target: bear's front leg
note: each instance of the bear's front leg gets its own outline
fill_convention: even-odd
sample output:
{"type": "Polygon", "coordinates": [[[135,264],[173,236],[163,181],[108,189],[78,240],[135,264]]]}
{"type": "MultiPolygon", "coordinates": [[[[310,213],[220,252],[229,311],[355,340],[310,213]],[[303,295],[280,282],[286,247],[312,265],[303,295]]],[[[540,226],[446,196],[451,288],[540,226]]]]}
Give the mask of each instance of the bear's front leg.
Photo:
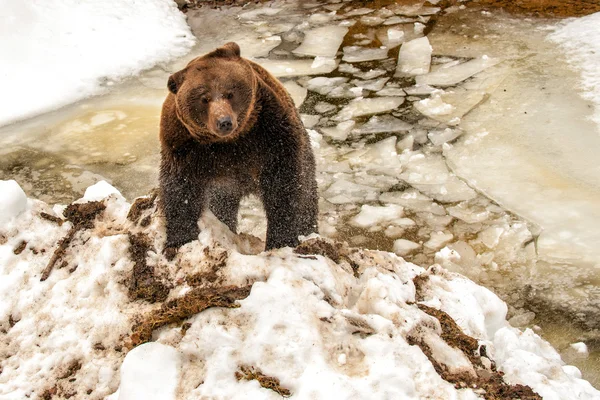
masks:
{"type": "Polygon", "coordinates": [[[166,220],[166,233],[167,237],[164,252],[169,260],[174,258],[179,247],[193,240],[197,239],[199,233],[198,220],[204,208],[205,204],[204,192],[205,182],[181,170],[173,171],[163,164],[160,176],[161,204],[166,220]]]}
{"type": "Polygon", "coordinates": [[[310,179],[314,180],[314,176],[309,176],[303,165],[296,157],[291,156],[278,159],[268,163],[261,177],[261,194],[267,218],[267,234],[265,250],[289,246],[294,247],[299,244],[298,236],[317,232],[317,220],[318,208],[316,200],[316,184],[311,184],[310,179]]]}

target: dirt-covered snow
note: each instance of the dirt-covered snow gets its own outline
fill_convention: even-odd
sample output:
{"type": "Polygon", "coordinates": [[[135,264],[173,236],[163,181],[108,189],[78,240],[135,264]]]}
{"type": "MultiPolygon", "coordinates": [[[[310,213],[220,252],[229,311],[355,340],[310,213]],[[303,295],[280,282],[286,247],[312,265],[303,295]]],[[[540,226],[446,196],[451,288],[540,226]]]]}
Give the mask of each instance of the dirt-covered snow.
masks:
{"type": "Polygon", "coordinates": [[[1,399],[50,398],[129,400],[134,399],[279,398],[283,395],[301,399],[386,399],[471,399],[513,395],[526,399],[600,399],[600,393],[580,377],[578,369],[564,364],[555,350],[531,330],[520,331],[506,322],[507,306],[490,291],[436,264],[425,270],[391,253],[354,248],[315,236],[306,239],[298,248],[261,252],[263,242],[249,235],[236,236],[210,214],[203,217],[199,239],[183,247],[171,263],[161,255],[164,238],[164,224],[154,195],[129,203],[112,187],[104,182],[88,189],[83,198],[65,208],[22,197],[14,181],[0,184],[14,188],[0,195],[0,210],[11,204],[0,231],[0,391],[1,399]]]}

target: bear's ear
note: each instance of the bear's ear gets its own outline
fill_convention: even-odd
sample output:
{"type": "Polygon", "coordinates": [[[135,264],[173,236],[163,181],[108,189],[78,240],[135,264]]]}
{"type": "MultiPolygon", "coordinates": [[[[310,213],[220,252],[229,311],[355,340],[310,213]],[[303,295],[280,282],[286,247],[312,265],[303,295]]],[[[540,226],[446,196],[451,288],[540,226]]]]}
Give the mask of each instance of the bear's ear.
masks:
{"type": "Polygon", "coordinates": [[[234,42],[230,42],[217,49],[206,55],[210,57],[233,58],[239,58],[241,54],[239,46],[234,42]]]}
{"type": "Polygon", "coordinates": [[[168,82],[167,85],[168,89],[171,93],[176,94],[183,81],[184,75],[184,70],[177,72],[173,74],[168,78],[168,82]]]}

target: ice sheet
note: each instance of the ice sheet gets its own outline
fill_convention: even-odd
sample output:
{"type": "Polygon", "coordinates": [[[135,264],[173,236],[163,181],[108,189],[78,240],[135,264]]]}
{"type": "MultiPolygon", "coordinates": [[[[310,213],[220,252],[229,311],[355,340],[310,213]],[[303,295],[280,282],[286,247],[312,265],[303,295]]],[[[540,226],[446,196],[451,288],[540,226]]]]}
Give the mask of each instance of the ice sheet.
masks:
{"type": "Polygon", "coordinates": [[[308,56],[318,56],[331,58],[335,57],[339,47],[348,31],[348,27],[336,26],[326,26],[324,27],[316,28],[305,32],[305,36],[301,45],[293,51],[294,54],[308,56]]]}

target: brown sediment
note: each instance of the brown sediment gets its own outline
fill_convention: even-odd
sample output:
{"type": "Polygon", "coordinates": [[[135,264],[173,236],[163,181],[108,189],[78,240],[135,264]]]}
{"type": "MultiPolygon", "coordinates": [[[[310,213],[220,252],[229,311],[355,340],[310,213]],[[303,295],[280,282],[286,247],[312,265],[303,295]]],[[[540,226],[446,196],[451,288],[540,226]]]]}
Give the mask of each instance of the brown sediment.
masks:
{"type": "MultiPolygon", "coordinates": [[[[127,217],[130,221],[137,223],[144,211],[149,209],[153,207],[158,194],[158,192],[156,189],[151,192],[149,197],[143,197],[137,198],[131,206],[129,211],[127,217]]],[[[150,217],[146,217],[141,221],[143,222],[150,217]]],[[[147,226],[149,223],[149,219],[146,224],[141,226],[147,226]]]]}
{"type": "Polygon", "coordinates": [[[596,12],[600,12],[600,1],[594,0],[499,0],[476,0],[465,4],[468,6],[482,6],[488,8],[495,8],[504,10],[512,14],[516,14],[539,17],[556,17],[560,18],[585,16],[596,12]]]}
{"type": "Polygon", "coordinates": [[[78,360],[73,360],[73,361],[69,363],[66,367],[64,372],[58,376],[58,379],[64,379],[68,378],[72,376],[78,371],[81,369],[82,365],[80,361],[78,360]]]}
{"type": "Polygon", "coordinates": [[[337,263],[341,262],[343,258],[347,256],[347,251],[344,251],[342,243],[330,243],[330,242],[320,238],[313,238],[303,242],[294,249],[294,253],[304,255],[320,255],[328,258],[337,263]]]}
{"type": "Polygon", "coordinates": [[[252,366],[242,365],[235,374],[236,380],[257,380],[262,387],[268,389],[272,390],[284,397],[289,397],[291,394],[290,390],[285,388],[280,385],[279,379],[265,375],[258,369],[252,366]]]}
{"type": "Polygon", "coordinates": [[[443,364],[438,362],[433,356],[431,349],[419,335],[410,335],[406,338],[409,344],[419,346],[432,364],[435,370],[443,379],[452,384],[458,389],[464,388],[479,389],[483,391],[482,396],[487,400],[506,400],[510,399],[533,400],[542,400],[541,396],[536,393],[528,386],[518,384],[514,385],[507,384],[504,380],[502,372],[496,370],[494,362],[490,360],[492,368],[485,368],[480,357],[488,358],[484,345],[480,350],[477,340],[465,334],[451,317],[443,311],[419,304],[418,308],[439,320],[442,331],[441,337],[447,344],[462,351],[472,364],[476,375],[469,371],[452,372],[443,364]]]}
{"type": "Polygon", "coordinates": [[[60,226],[62,225],[64,221],[63,219],[44,212],[41,212],[40,215],[41,218],[57,224],[60,226]]]}
{"type": "Polygon", "coordinates": [[[452,318],[445,312],[422,304],[418,304],[419,309],[439,320],[442,330],[441,338],[451,346],[460,350],[466,355],[473,366],[482,366],[480,355],[478,354],[479,346],[477,340],[469,336],[464,334],[460,328],[452,318]]]}
{"type": "Polygon", "coordinates": [[[208,270],[198,273],[192,274],[186,277],[186,282],[191,286],[198,286],[215,283],[219,278],[218,271],[222,268],[226,266],[228,257],[228,252],[223,250],[215,253],[211,252],[209,247],[205,247],[203,251],[206,261],[208,264],[208,270]]]}
{"type": "Polygon", "coordinates": [[[429,281],[429,276],[426,272],[422,274],[418,275],[414,278],[413,279],[413,283],[415,287],[415,293],[416,291],[415,297],[416,301],[423,301],[424,297],[423,293],[425,284],[429,281]]]}
{"type": "Polygon", "coordinates": [[[235,301],[246,298],[250,293],[252,285],[241,287],[230,286],[215,288],[196,288],[189,291],[181,297],[174,299],[163,304],[161,308],[153,311],[142,317],[141,321],[133,326],[130,338],[130,346],[133,347],[150,341],[154,330],[166,325],[180,322],[210,307],[217,307],[236,308],[240,306],[235,301]]]}
{"type": "Polygon", "coordinates": [[[99,201],[90,202],[70,205],[65,209],[64,214],[68,221],[72,222],[74,226],[80,229],[88,229],[93,227],[96,216],[100,214],[106,207],[104,203],[99,201]]]}
{"type": "Polygon", "coordinates": [[[351,251],[345,243],[335,242],[330,241],[320,238],[312,238],[303,242],[294,249],[294,253],[306,256],[315,255],[320,255],[328,258],[337,264],[343,261],[347,261],[350,265],[353,271],[355,277],[359,277],[358,268],[358,264],[350,258],[351,251]]]}
{"type": "Polygon", "coordinates": [[[170,289],[155,276],[153,267],[147,265],[146,256],[147,252],[151,247],[151,240],[147,235],[142,233],[134,234],[129,233],[128,237],[130,245],[129,250],[131,258],[134,262],[134,265],[129,287],[129,296],[131,300],[142,299],[152,303],[164,301],[167,297],[170,289]]]}
{"type": "Polygon", "coordinates": [[[61,259],[77,231],[91,228],[93,227],[96,216],[100,214],[106,207],[103,202],[94,201],[92,202],[76,204],[72,204],[67,207],[63,213],[69,222],[74,224],[65,237],[59,242],[58,246],[45,269],[43,271],[40,281],[45,281],[49,276],[57,261],[61,259]]]}
{"type": "Polygon", "coordinates": [[[25,249],[27,245],[27,241],[23,240],[22,240],[13,251],[14,254],[17,255],[21,254],[25,249]]]}

